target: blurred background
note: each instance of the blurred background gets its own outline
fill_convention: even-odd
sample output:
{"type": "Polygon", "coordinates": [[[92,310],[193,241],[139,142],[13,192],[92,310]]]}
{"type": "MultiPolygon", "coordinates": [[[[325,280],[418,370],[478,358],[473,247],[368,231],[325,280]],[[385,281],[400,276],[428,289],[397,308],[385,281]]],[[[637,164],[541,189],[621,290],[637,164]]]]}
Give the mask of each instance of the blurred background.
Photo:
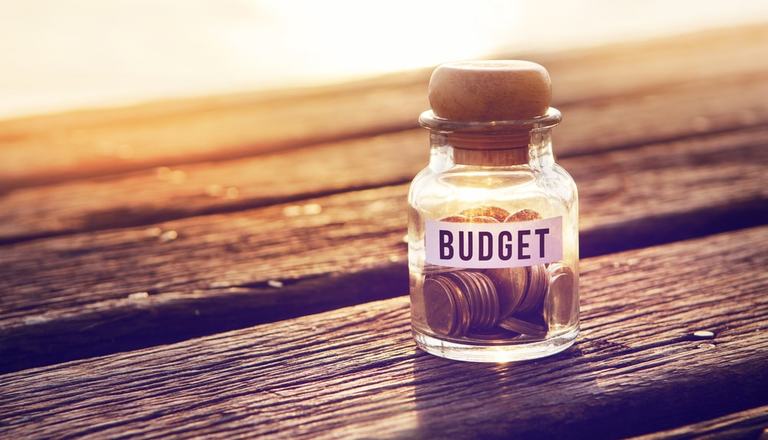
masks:
{"type": "Polygon", "coordinates": [[[758,0],[728,1],[696,0],[663,1],[589,0],[533,2],[520,0],[459,2],[394,0],[383,2],[329,0],[321,1],[235,0],[204,1],[144,0],[4,0],[0,2],[0,58],[2,69],[0,84],[0,118],[86,107],[116,106],[161,98],[182,97],[325,84],[433,65],[444,61],[507,54],[537,53],[683,33],[710,28],[768,20],[768,2],[758,0]]]}

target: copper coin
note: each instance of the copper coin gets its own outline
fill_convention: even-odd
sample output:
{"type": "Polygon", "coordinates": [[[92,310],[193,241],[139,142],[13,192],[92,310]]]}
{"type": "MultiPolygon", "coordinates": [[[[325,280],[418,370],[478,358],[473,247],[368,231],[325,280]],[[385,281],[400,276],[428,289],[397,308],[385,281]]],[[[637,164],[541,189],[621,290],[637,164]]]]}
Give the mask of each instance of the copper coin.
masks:
{"type": "Polygon", "coordinates": [[[464,295],[467,301],[469,316],[469,327],[471,328],[476,326],[479,318],[483,311],[482,299],[468,271],[458,271],[447,275],[464,295]]]}
{"type": "Polygon", "coordinates": [[[529,221],[533,220],[542,219],[541,215],[537,212],[533,210],[527,209],[523,209],[516,212],[506,217],[503,221],[506,222],[529,221]]]}
{"type": "Polygon", "coordinates": [[[516,293],[513,299],[514,300],[510,306],[512,308],[512,312],[506,313],[507,316],[520,306],[525,296],[525,294],[531,283],[531,273],[529,269],[524,267],[516,267],[510,269],[510,274],[516,290],[516,293]]]}
{"type": "Polygon", "coordinates": [[[454,298],[456,302],[456,311],[457,323],[456,327],[452,333],[455,336],[461,336],[465,335],[469,328],[471,323],[470,319],[471,319],[469,303],[467,296],[456,284],[446,279],[446,280],[451,286],[451,291],[454,295],[454,298]]]}
{"type": "Polygon", "coordinates": [[[545,321],[551,329],[556,326],[566,326],[574,319],[577,312],[576,301],[573,288],[574,278],[573,270],[564,265],[551,279],[549,289],[546,296],[543,311],[543,316],[545,321]]]}
{"type": "Polygon", "coordinates": [[[525,268],[529,271],[529,282],[523,299],[521,303],[518,307],[515,313],[518,314],[525,314],[530,312],[535,309],[536,304],[539,299],[539,291],[541,283],[541,277],[538,266],[529,266],[525,268]]]}
{"type": "Polygon", "coordinates": [[[499,223],[500,221],[493,217],[487,216],[474,216],[469,219],[469,222],[474,223],[499,223]]]}
{"type": "Polygon", "coordinates": [[[562,271],[566,269],[569,270],[565,264],[561,262],[553,262],[547,266],[547,271],[549,272],[550,276],[553,276],[562,271]]]}
{"type": "Polygon", "coordinates": [[[471,312],[470,328],[478,328],[482,320],[482,316],[485,312],[485,307],[484,300],[481,295],[478,287],[474,279],[468,271],[461,272],[463,279],[464,285],[470,305],[471,312]]]}
{"type": "Polygon", "coordinates": [[[539,269],[540,283],[540,288],[538,298],[539,299],[537,309],[539,312],[543,306],[544,300],[549,287],[550,278],[545,266],[542,264],[538,265],[539,269]]]}
{"type": "Polygon", "coordinates": [[[499,326],[504,329],[515,332],[535,337],[542,337],[546,336],[547,328],[543,325],[520,319],[513,317],[508,317],[500,322],[499,326]]]}
{"type": "Polygon", "coordinates": [[[494,283],[498,298],[501,318],[508,316],[513,313],[518,308],[524,297],[529,281],[529,272],[527,268],[523,267],[514,267],[510,268],[489,269],[484,272],[494,283]]]}
{"type": "Polygon", "coordinates": [[[426,275],[445,273],[460,271],[462,270],[461,268],[451,267],[436,265],[428,263],[425,263],[422,269],[422,273],[426,275]]]}
{"type": "Polygon", "coordinates": [[[459,215],[471,218],[478,217],[489,217],[493,218],[499,222],[503,222],[510,214],[507,210],[498,207],[492,206],[479,206],[481,207],[467,209],[460,212],[459,215]]]}
{"type": "Polygon", "coordinates": [[[476,273],[476,277],[480,280],[484,290],[485,291],[490,304],[489,309],[489,317],[488,324],[490,328],[496,325],[500,318],[500,304],[498,294],[495,286],[490,278],[486,275],[482,273],[476,273]]]}
{"type": "Polygon", "coordinates": [[[460,223],[465,222],[469,222],[469,218],[462,216],[458,215],[460,216],[450,216],[442,218],[440,221],[447,222],[456,222],[460,223]]]}
{"type": "Polygon", "coordinates": [[[494,318],[493,313],[493,305],[491,296],[488,287],[485,283],[485,279],[480,279],[477,273],[474,280],[478,286],[478,288],[483,299],[484,306],[484,312],[482,318],[482,323],[481,325],[483,329],[487,329],[491,327],[494,318]]]}
{"type": "MultiPolygon", "coordinates": [[[[468,272],[469,275],[480,300],[480,305],[476,323],[476,328],[486,329],[490,327],[492,318],[491,301],[486,286],[484,285],[479,272],[468,272]]],[[[488,278],[486,282],[491,282],[488,278]]]]}
{"type": "Polygon", "coordinates": [[[441,276],[426,278],[424,283],[423,292],[427,324],[437,334],[445,336],[451,335],[455,331],[457,324],[457,310],[456,301],[450,287],[444,283],[441,276]]]}
{"type": "Polygon", "coordinates": [[[535,294],[535,300],[532,305],[530,311],[540,313],[544,302],[546,293],[548,289],[549,283],[549,277],[545,267],[541,264],[535,266],[535,272],[538,279],[535,294]]]}

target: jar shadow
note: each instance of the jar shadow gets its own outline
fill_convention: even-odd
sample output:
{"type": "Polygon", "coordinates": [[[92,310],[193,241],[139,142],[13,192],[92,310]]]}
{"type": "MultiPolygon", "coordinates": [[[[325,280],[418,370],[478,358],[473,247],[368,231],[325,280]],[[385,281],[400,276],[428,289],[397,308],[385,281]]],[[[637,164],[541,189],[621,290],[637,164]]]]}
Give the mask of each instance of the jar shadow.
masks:
{"type": "Polygon", "coordinates": [[[585,367],[578,344],[557,355],[548,358],[532,361],[493,364],[460,362],[439,358],[423,352],[413,360],[413,373],[417,438],[548,438],[571,437],[589,426],[581,426],[583,418],[577,415],[584,410],[573,402],[588,395],[598,397],[602,392],[593,375],[584,374],[585,367]]]}

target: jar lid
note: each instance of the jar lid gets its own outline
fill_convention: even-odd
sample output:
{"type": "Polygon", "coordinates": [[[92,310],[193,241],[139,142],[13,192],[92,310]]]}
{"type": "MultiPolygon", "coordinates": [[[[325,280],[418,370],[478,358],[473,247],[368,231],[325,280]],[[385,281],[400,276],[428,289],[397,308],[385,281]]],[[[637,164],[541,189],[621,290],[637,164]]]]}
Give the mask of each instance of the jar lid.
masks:
{"type": "Polygon", "coordinates": [[[498,121],[527,120],[547,115],[551,98],[551,82],[547,70],[542,66],[533,62],[517,60],[482,60],[449,63],[438,66],[432,74],[429,85],[429,100],[434,116],[441,119],[456,121],[475,121],[479,122],[498,121]]]}

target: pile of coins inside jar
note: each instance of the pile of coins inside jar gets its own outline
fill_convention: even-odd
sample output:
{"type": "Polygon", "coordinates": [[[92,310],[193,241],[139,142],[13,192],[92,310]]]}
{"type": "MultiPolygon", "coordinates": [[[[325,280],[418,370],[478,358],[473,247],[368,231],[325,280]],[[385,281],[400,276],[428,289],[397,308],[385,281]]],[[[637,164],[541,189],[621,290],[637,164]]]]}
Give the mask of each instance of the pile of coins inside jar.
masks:
{"type": "MultiPolygon", "coordinates": [[[[544,338],[551,327],[559,323],[566,323],[570,320],[574,304],[573,292],[574,274],[571,268],[559,262],[529,266],[491,269],[466,269],[445,267],[427,264],[424,268],[423,296],[427,324],[437,335],[458,338],[468,338],[486,340],[507,340],[520,337],[544,338]]],[[[481,207],[463,211],[456,215],[446,217],[441,221],[480,223],[526,221],[542,218],[537,212],[525,209],[512,214],[499,207],[481,207]]]]}

